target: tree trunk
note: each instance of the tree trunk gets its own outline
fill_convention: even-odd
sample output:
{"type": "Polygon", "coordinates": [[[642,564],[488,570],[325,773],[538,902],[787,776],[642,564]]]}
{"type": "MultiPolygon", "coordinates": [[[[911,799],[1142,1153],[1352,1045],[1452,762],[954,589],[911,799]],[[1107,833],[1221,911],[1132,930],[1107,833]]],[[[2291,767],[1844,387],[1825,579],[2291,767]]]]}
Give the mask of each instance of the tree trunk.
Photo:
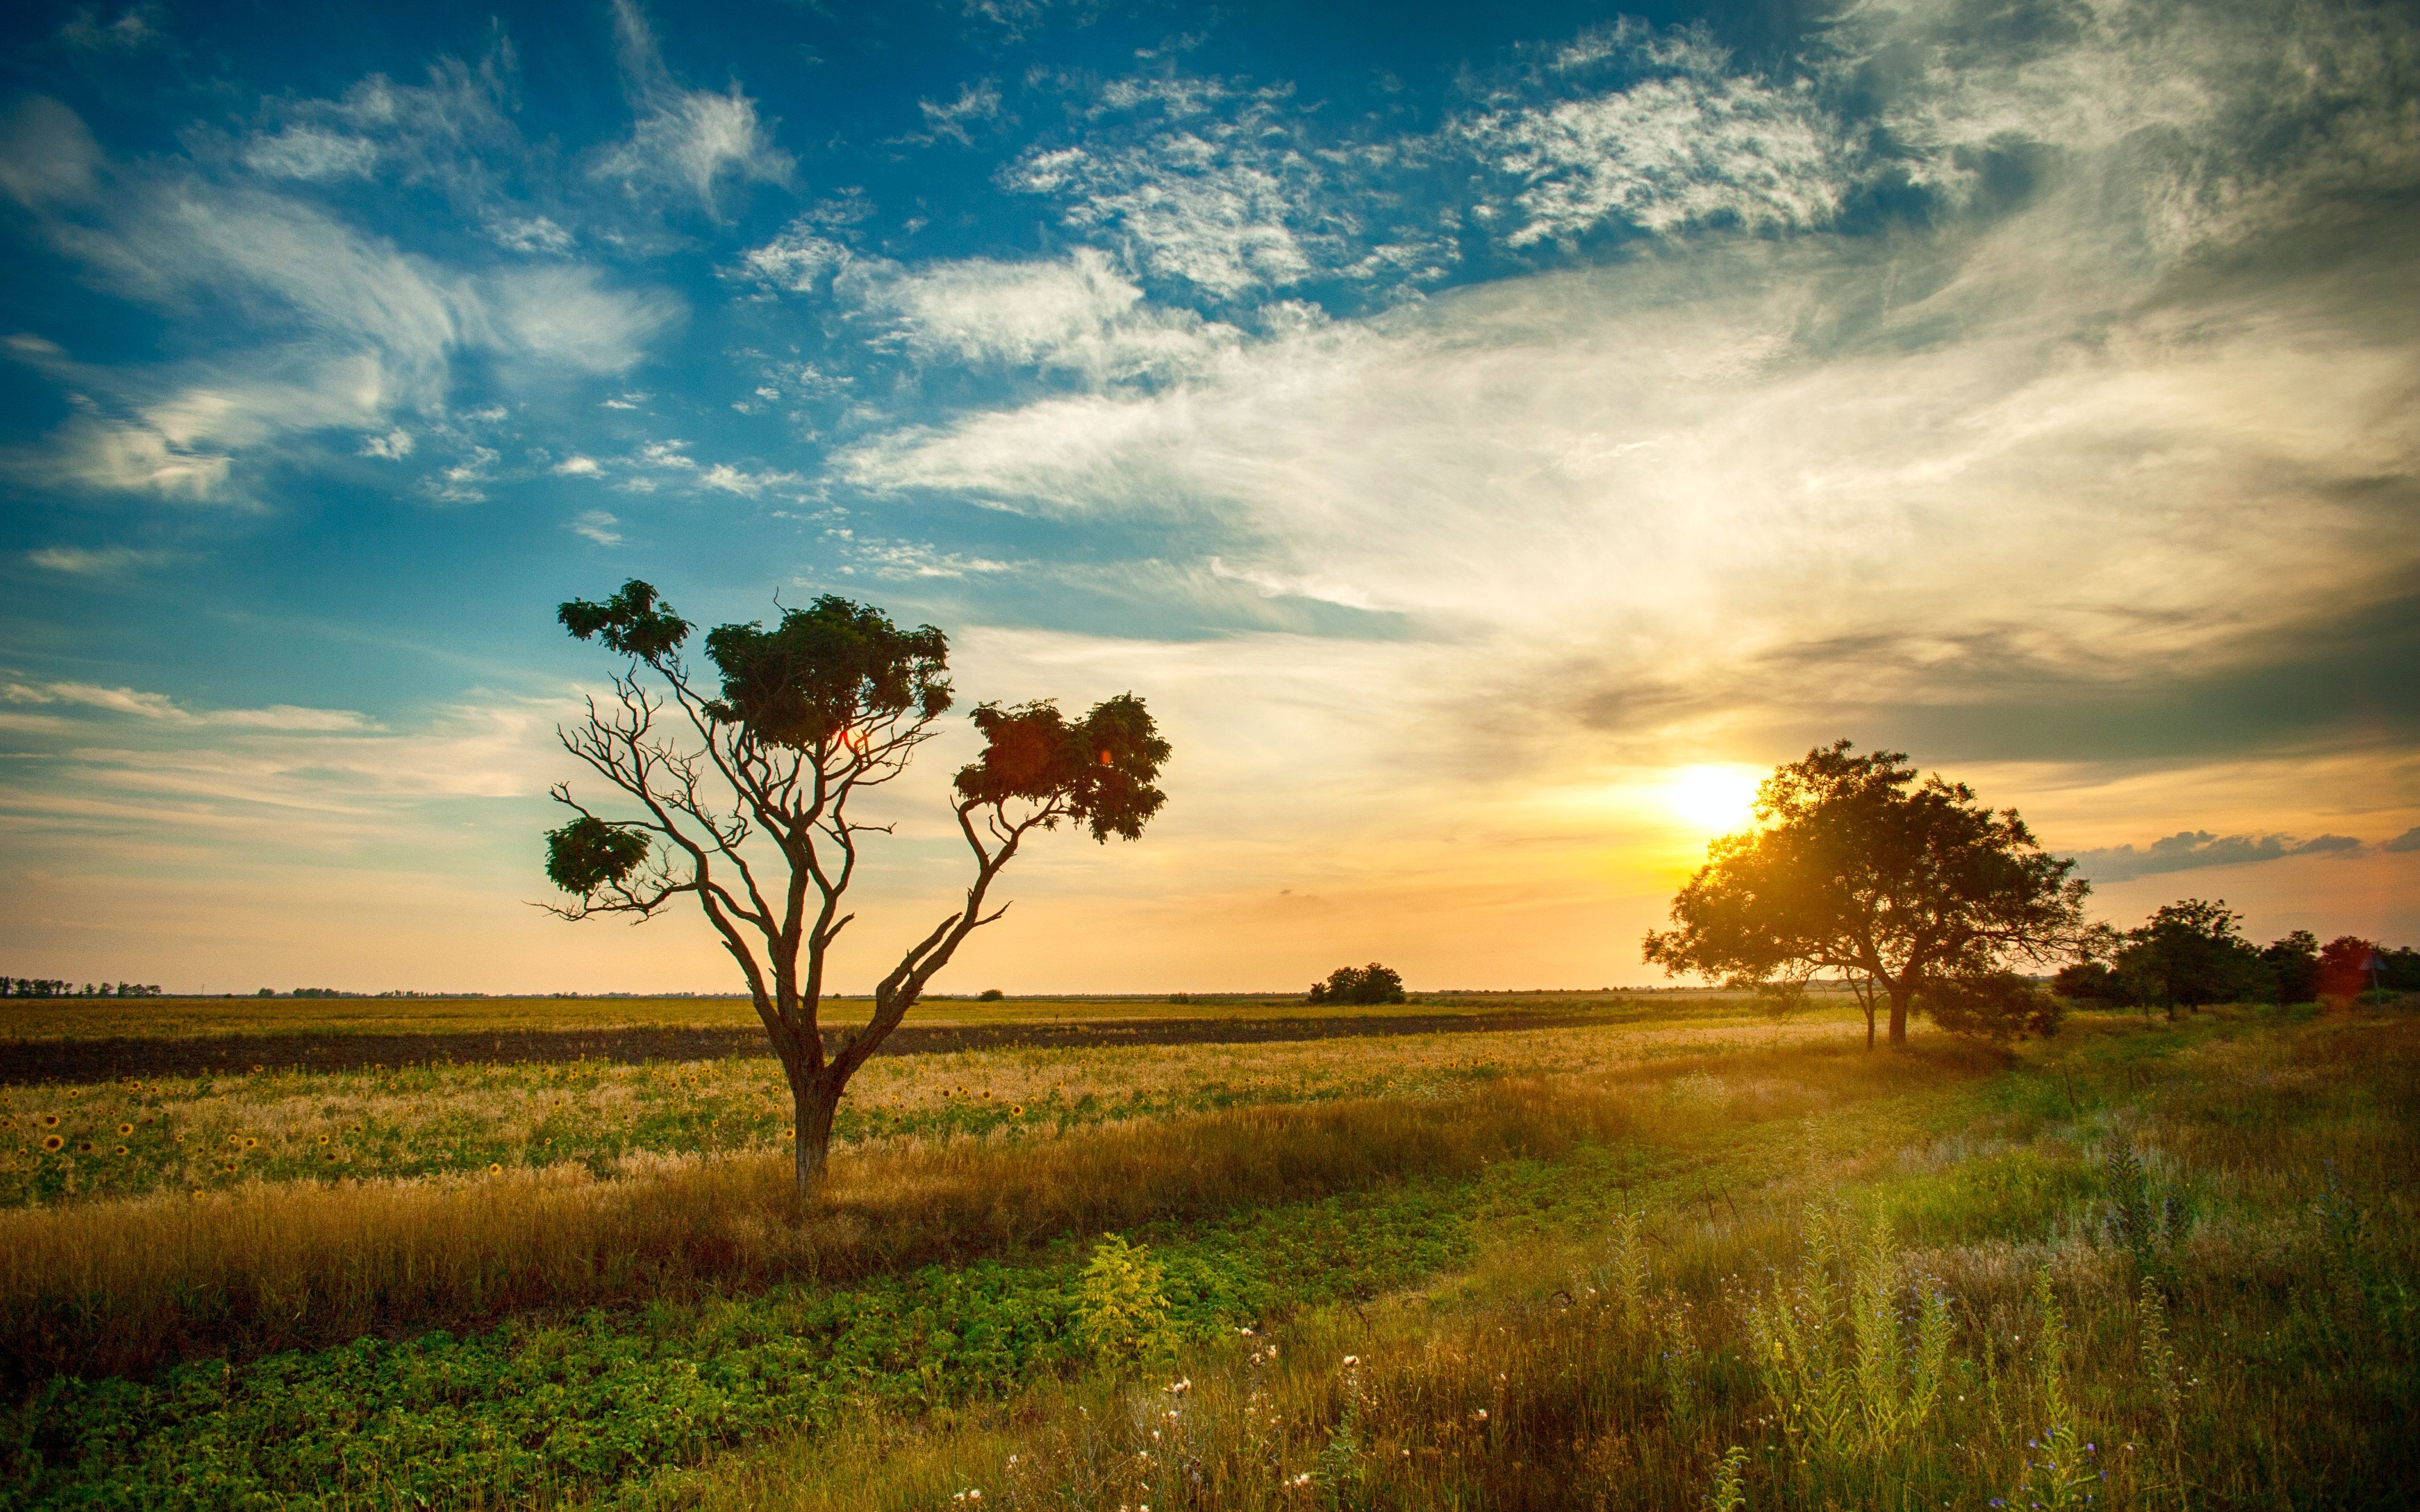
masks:
{"type": "Polygon", "coordinates": [[[793,1088],[795,1121],[794,1157],[797,1190],[802,1212],[811,1211],[820,1200],[826,1177],[831,1130],[843,1088],[828,1072],[810,1074],[793,1088]]]}
{"type": "Polygon", "coordinates": [[[1913,995],[1912,989],[1896,982],[1889,989],[1888,1043],[1895,1049],[1904,1048],[1907,1042],[1909,1004],[1913,995]]]}

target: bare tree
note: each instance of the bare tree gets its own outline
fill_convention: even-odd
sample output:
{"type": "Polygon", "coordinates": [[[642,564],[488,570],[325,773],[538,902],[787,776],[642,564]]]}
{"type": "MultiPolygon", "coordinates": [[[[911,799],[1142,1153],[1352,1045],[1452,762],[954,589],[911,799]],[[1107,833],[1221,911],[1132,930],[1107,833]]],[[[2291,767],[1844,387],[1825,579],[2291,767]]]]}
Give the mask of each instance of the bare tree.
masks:
{"type": "Polygon", "coordinates": [[[1140,699],[1121,694],[1071,722],[1049,701],[973,710],[984,750],[954,779],[955,816],[975,869],[962,903],[908,949],[876,987],[871,1020],[827,1043],[820,1021],[830,949],[855,916],[843,910],[866,836],[892,830],[851,812],[856,799],[900,778],[952,703],[945,636],[930,625],[903,632],[877,609],[827,594],[767,630],[761,622],[721,625],[705,638],[719,686],[709,693],[680,656],[692,627],[644,581],[631,580],[606,602],[563,604],[559,619],[575,639],[597,640],[628,659],[607,697],[591,698],[586,721],[559,733],[566,748],[639,809],[635,817],[595,812],[561,783],[550,795],[576,816],[548,835],[548,876],[576,902],[542,906],[569,920],[613,913],[648,918],[682,898],[694,900],[740,971],[794,1095],[796,1176],[801,1202],[813,1202],[823,1184],[834,1116],[850,1078],[892,1031],[968,936],[1006,911],[987,902],[995,880],[1032,834],[1070,823],[1133,841],[1166,798],[1154,783],[1170,752],[1140,699]]]}

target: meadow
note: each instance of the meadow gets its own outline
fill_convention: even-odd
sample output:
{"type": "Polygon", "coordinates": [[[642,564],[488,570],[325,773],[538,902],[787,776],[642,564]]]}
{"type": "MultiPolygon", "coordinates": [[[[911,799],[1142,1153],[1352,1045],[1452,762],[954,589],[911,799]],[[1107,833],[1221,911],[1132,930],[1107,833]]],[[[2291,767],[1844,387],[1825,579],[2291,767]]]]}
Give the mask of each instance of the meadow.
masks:
{"type": "Polygon", "coordinates": [[[1776,1021],[1741,1000],[1663,997],[1578,1026],[1282,1044],[1023,1049],[877,1059],[860,1080],[828,1207],[802,1219],[787,1202],[781,1088],[769,1062],[447,1068],[6,1091],[7,1135],[94,1141],[129,1123],[125,1175],[20,1181],[0,1219],[0,1361],[15,1396],[0,1452],[0,1498],[34,1506],[628,1506],[1012,1509],[2404,1506],[2420,1495],[2420,1249],[2413,1237],[2420,1027],[2411,1011],[2215,1009],[2176,1024],[2078,1013],[2058,1039],[2007,1053],[1921,1031],[1907,1054],[1866,1054],[1861,1025],[1834,1010],[1776,1021]]]}

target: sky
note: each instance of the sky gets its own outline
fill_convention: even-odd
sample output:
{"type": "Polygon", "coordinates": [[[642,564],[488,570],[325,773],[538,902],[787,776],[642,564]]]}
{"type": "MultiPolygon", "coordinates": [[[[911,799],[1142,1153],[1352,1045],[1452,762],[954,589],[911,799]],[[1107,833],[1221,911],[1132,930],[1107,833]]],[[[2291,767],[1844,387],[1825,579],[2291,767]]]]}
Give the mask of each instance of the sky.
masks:
{"type": "MultiPolygon", "coordinates": [[[[1049,3],[71,6],[26,0],[0,31],[0,972],[212,990],[737,991],[739,982],[697,919],[569,924],[540,912],[547,786],[578,774],[554,732],[614,667],[555,625],[555,606],[644,577],[699,624],[752,620],[833,592],[947,631],[960,702],[1143,696],[1174,746],[1167,809],[1138,844],[1054,836],[1008,873],[1012,911],[964,949],[939,991],[1280,990],[1375,958],[1420,988],[1592,987],[1656,981],[1637,945],[1765,771],[1837,737],[1895,749],[2024,813],[2121,927],[2175,897],[2226,898],[2257,939],[2298,928],[2420,940],[2420,76],[2413,7],[2056,0],[1706,6],[1049,3]]],[[[955,717],[892,802],[836,980],[862,992],[966,886],[946,781],[975,743],[955,717]]]]}

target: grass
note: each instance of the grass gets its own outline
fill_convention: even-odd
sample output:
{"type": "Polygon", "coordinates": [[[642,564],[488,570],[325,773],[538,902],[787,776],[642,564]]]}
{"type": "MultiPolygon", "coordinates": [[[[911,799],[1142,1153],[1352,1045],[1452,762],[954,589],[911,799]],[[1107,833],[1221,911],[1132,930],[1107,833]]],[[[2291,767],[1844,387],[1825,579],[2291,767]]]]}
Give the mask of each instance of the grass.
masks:
{"type": "Polygon", "coordinates": [[[948,1419],[871,1416],[846,1431],[725,1458],[681,1487],[680,1504],[724,1508],[900,1508],[982,1504],[1005,1508],[1615,1507],[2393,1507],[2420,1494],[2420,1257],[2412,1227],[2420,1028],[2409,1020],[2291,1025],[2229,1015],[2179,1031],[2089,1024],[2053,1053],[1960,1099],[1956,1125],[1883,1119],[1847,1158],[1731,1188],[1730,1201],[1699,1209],[1652,1193],[1636,1244],[1619,1219],[1594,1233],[1514,1233],[1485,1248],[1467,1273],[1361,1308],[1310,1307],[1274,1335],[1223,1340],[1145,1374],[1106,1372],[948,1419]],[[2168,1219],[2148,1243],[2133,1244],[2112,1218],[2128,1199],[2119,1150],[2143,1161],[2168,1219]]]}
{"type": "MultiPolygon", "coordinates": [[[[577,1166],[599,1180],[647,1165],[658,1155],[764,1153],[786,1148],[792,1105],[776,1061],[754,1057],[633,1066],[595,1059],[551,1065],[433,1064],[353,1072],[267,1072],[221,1077],[133,1079],[93,1087],[0,1087],[0,1207],[242,1189],[258,1182],[374,1180],[577,1166]]],[[[855,1080],[834,1133],[845,1145],[980,1135],[1011,1138],[1118,1120],[1274,1103],[1451,1092],[1496,1078],[1615,1067],[1644,1057],[1837,1036],[1837,1026],[1808,1020],[1781,1029],[1729,1002],[1710,1002],[1678,1020],[1644,1025],[1609,1013],[1603,1027],[1481,1035],[1443,1034],[1249,1045],[1116,1046],[1086,1050],[1015,1049],[876,1058],[855,1080]]]]}
{"type": "Polygon", "coordinates": [[[841,1207],[804,1225],[784,1211],[778,1153],[761,1149],[371,1181],[251,1180],[231,1192],[56,1202],[0,1218],[0,1324],[24,1393],[0,1448],[0,1500],[37,1505],[553,1505],[829,1508],[1108,1508],[2104,1507],[2405,1506],[2420,1496],[2420,1021],[2225,1010],[2176,1027],[2091,1017],[2014,1058],[1920,1034],[1914,1056],[1868,1056],[1837,1016],[1782,1028],[1703,1004],[1695,1022],[1399,1041],[930,1057],[936,1079],[889,1088],[900,1117],[967,1113],[1070,1075],[1094,1098],[1083,1118],[866,1134],[840,1165],[841,1207]]]}
{"type": "MultiPolygon", "coordinates": [[[[114,1038],[175,1039],[275,1034],[464,1034],[504,1031],[638,1028],[757,1028],[752,1005],[739,997],[551,997],[291,998],[163,996],[154,998],[61,997],[0,999],[0,1036],[23,1041],[114,1038]]],[[[1189,995],[1182,1004],[1168,996],[1014,997],[985,1003],[970,995],[928,997],[909,1022],[933,1025],[995,1026],[1115,1020],[1342,1018],[1385,1016],[1409,1011],[1461,1013],[1566,1012],[1652,1007],[1658,1013],[1719,995],[1668,992],[1651,994],[1421,994],[1419,1008],[1305,1003],[1299,995],[1189,995]]],[[[836,1027],[863,1021],[867,1000],[833,999],[827,1004],[828,1021],[836,1027]]]]}

